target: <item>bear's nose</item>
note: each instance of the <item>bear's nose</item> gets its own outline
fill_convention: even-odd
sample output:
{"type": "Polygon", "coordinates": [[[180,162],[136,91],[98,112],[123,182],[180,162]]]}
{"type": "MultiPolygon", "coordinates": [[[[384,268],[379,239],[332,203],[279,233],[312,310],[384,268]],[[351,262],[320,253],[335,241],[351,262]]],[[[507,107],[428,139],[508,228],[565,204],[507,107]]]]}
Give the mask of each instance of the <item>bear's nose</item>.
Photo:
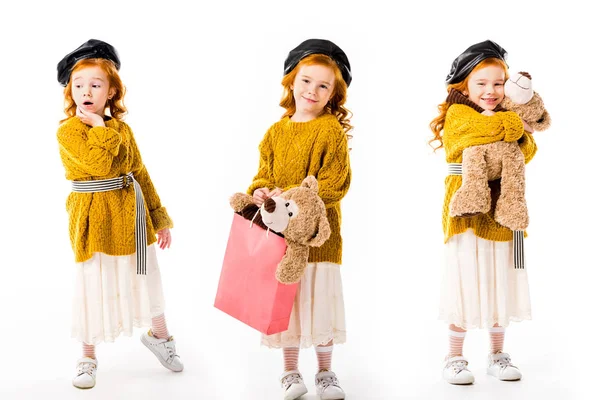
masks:
{"type": "Polygon", "coordinates": [[[276,207],[276,202],[271,198],[269,198],[265,200],[264,204],[264,208],[268,213],[272,213],[275,211],[276,207]]]}

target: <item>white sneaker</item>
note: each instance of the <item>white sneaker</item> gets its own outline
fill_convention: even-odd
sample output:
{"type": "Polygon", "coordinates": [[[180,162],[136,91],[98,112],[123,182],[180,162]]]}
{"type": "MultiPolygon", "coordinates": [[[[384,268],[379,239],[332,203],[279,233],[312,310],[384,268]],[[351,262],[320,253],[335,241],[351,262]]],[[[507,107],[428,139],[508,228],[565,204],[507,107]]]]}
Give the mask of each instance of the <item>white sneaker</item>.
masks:
{"type": "Polygon", "coordinates": [[[470,370],[467,368],[468,362],[464,357],[460,356],[457,356],[446,359],[445,364],[443,371],[443,376],[445,380],[449,383],[453,384],[462,385],[472,384],[474,381],[474,377],[470,370]]]}
{"type": "Polygon", "coordinates": [[[97,360],[85,357],[78,360],[77,363],[76,377],[72,381],[73,386],[82,389],[89,389],[94,387],[96,382],[97,360]]]}
{"type": "Polygon", "coordinates": [[[488,357],[488,365],[487,374],[494,376],[500,380],[507,381],[513,381],[521,379],[522,375],[518,368],[512,364],[509,354],[505,353],[498,353],[494,354],[490,354],[488,357]]]}
{"type": "Polygon", "coordinates": [[[318,394],[322,400],[334,400],[345,399],[345,394],[341,387],[340,388],[339,382],[334,372],[328,370],[320,372],[315,375],[315,384],[318,394]]]}
{"type": "Polygon", "coordinates": [[[141,335],[141,342],[151,351],[152,351],[164,367],[175,372],[179,372],[183,370],[183,365],[179,357],[176,353],[176,343],[172,336],[168,339],[159,339],[153,336],[151,330],[141,335]]]}
{"type": "Polygon", "coordinates": [[[303,380],[302,376],[298,370],[291,370],[283,373],[280,378],[281,383],[284,393],[284,400],[293,400],[297,399],[308,392],[303,380]]]}

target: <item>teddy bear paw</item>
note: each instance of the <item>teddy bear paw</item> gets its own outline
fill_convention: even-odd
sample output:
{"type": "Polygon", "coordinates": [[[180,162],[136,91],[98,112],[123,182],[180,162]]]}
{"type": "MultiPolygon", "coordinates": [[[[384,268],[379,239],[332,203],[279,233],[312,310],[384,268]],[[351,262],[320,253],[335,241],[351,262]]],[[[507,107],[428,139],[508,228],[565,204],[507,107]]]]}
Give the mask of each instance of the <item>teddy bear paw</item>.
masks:
{"type": "Polygon", "coordinates": [[[236,193],[230,197],[229,202],[230,200],[230,205],[235,212],[239,212],[249,205],[253,204],[253,201],[252,196],[249,195],[244,193],[236,193]]]}
{"type": "Polygon", "coordinates": [[[525,199],[521,197],[517,198],[513,198],[501,195],[496,205],[494,219],[500,224],[514,231],[523,231],[527,228],[529,220],[527,207],[525,199]]]}
{"type": "Polygon", "coordinates": [[[465,217],[474,216],[479,214],[486,213],[491,209],[491,190],[486,184],[485,187],[477,188],[475,187],[463,186],[456,191],[450,203],[450,217],[465,217]]]}
{"type": "Polygon", "coordinates": [[[304,273],[303,269],[299,270],[299,269],[290,270],[289,268],[284,268],[278,267],[276,271],[276,278],[280,283],[287,284],[293,284],[299,282],[302,277],[304,273]]]}

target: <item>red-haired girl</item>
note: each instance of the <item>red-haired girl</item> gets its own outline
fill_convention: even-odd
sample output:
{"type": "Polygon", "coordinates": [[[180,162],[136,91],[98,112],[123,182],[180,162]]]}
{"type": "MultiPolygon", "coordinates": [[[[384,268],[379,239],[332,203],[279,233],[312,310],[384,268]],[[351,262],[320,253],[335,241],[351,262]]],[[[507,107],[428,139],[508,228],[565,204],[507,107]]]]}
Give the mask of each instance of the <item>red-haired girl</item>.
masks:
{"type": "MultiPolygon", "coordinates": [[[[505,50],[497,44],[489,40],[471,46],[455,59],[446,81],[448,92],[447,100],[439,106],[440,114],[430,123],[434,136],[433,141],[440,141],[446,153],[446,160],[449,165],[449,173],[445,181],[446,189],[442,219],[446,245],[446,262],[442,282],[440,309],[440,319],[449,324],[450,351],[444,362],[443,376],[451,384],[469,384],[474,382],[473,374],[467,369],[467,362],[462,353],[466,329],[487,328],[490,333],[490,353],[488,359],[488,373],[502,380],[519,380],[522,374],[511,362],[509,355],[503,351],[504,333],[510,322],[531,319],[531,310],[526,269],[516,269],[513,257],[513,231],[495,222],[493,207],[488,213],[472,216],[450,217],[449,212],[449,202],[456,191],[461,185],[462,179],[458,167],[462,161],[462,152],[467,147],[502,141],[518,141],[526,163],[532,159],[537,148],[532,135],[532,129],[513,112],[502,111],[498,107],[504,96],[504,85],[508,77],[505,50]]],[[[497,197],[499,181],[491,181],[492,197],[497,197]]]]}
{"type": "Polygon", "coordinates": [[[268,130],[259,146],[260,160],[258,172],[248,190],[259,207],[268,198],[300,185],[307,175],[316,176],[319,186],[319,194],[325,204],[332,232],[330,237],[320,248],[311,248],[307,267],[299,284],[288,330],[279,334],[263,336],[262,343],[267,346],[284,349],[284,372],[280,378],[285,399],[297,399],[308,391],[298,370],[299,349],[315,346],[319,365],[315,379],[317,392],[322,399],[343,399],[345,395],[335,374],[331,369],[331,358],[334,343],[345,343],[346,333],[340,266],[342,260],[341,213],[340,202],[349,189],[351,178],[347,132],[352,128],[349,122],[349,111],[344,107],[347,88],[351,81],[350,64],[344,52],[329,40],[311,39],[302,43],[290,52],[284,64],[283,97],[280,104],[285,110],[283,117],[268,130]]]}
{"type": "Polygon", "coordinates": [[[57,134],[61,158],[66,172],[66,178],[72,182],[72,191],[67,198],[70,237],[75,256],[76,283],[73,310],[72,336],[83,343],[83,357],[79,359],[73,385],[79,388],[92,388],[95,384],[98,361],[95,352],[95,345],[102,342],[112,342],[122,333],[131,336],[133,327],[152,326],[151,330],[141,336],[142,343],[154,353],[163,366],[173,371],[181,371],[183,366],[176,352],[175,340],[168,333],[165,320],[163,291],[154,243],[158,241],[160,249],[170,248],[172,222],[161,202],[143,162],[131,129],[123,120],[126,109],[123,103],[125,89],[118,74],[120,62],[117,52],[109,43],[91,39],[63,58],[58,65],[58,81],[64,86],[66,119],[62,121],[57,134]]]}

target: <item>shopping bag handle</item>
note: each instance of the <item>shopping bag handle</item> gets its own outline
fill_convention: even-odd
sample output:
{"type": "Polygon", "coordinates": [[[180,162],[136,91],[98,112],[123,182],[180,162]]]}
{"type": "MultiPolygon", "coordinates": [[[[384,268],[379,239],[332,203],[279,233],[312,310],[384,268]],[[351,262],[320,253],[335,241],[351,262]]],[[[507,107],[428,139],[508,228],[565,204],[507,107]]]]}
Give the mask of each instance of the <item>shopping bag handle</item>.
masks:
{"type": "MultiPolygon", "coordinates": [[[[251,221],[250,220],[250,224],[249,228],[252,228],[254,220],[260,211],[262,209],[259,207],[257,211],[254,215],[251,221]]],[[[268,239],[270,229],[268,226],[266,232],[266,236],[268,239]]]]}

